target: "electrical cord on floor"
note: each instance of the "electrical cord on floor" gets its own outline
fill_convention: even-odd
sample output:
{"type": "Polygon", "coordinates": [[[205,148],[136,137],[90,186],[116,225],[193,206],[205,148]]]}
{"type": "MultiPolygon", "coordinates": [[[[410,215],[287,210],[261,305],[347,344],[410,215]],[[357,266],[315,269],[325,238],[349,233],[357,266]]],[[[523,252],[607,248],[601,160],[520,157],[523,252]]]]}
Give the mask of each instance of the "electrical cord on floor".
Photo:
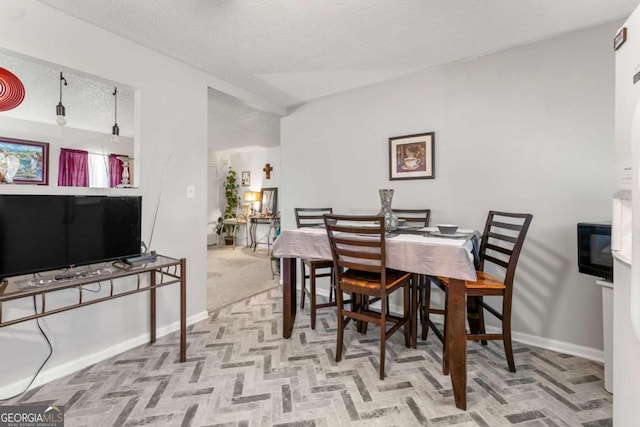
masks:
{"type": "MultiPolygon", "coordinates": [[[[52,355],[53,351],[53,348],[51,343],[45,332],[43,330],[39,323],[39,319],[36,317],[36,323],[39,330],[41,334],[44,338],[49,348],[49,353],[44,361],[40,366],[24,390],[13,396],[6,398],[0,399],[0,402],[8,401],[17,397],[21,395],[27,391],[31,386],[45,365],[52,355]]],[[[34,294],[33,298],[34,312],[37,314],[36,298],[34,294]]]]}
{"type": "Polygon", "coordinates": [[[95,293],[99,293],[101,290],[101,282],[98,282],[98,288],[94,290],[95,289],[90,289],[84,286],[81,286],[82,290],[91,292],[95,293]]]}

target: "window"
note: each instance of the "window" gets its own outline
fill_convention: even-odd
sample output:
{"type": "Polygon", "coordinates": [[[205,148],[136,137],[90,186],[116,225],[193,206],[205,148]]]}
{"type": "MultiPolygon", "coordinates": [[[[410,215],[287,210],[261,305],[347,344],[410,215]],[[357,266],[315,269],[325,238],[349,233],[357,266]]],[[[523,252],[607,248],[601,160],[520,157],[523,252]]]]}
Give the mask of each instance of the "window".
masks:
{"type": "Polygon", "coordinates": [[[108,156],[100,154],[89,153],[89,187],[105,188],[109,188],[108,163],[108,156]]]}
{"type": "Polygon", "coordinates": [[[74,186],[98,188],[123,187],[131,187],[131,184],[129,168],[133,159],[125,155],[92,153],[82,150],[78,150],[61,148],[59,164],[58,186],[74,186]]]}

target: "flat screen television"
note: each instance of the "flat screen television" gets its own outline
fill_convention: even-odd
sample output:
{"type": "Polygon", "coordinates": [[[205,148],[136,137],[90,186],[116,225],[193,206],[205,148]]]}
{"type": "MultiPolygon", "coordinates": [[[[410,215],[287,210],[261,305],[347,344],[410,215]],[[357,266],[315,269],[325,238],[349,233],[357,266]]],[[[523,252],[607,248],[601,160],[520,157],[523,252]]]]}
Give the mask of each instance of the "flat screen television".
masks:
{"type": "Polygon", "coordinates": [[[141,251],[141,211],[142,201],[140,196],[82,196],[60,195],[0,195],[0,278],[59,269],[125,258],[140,255],[141,251]]]}

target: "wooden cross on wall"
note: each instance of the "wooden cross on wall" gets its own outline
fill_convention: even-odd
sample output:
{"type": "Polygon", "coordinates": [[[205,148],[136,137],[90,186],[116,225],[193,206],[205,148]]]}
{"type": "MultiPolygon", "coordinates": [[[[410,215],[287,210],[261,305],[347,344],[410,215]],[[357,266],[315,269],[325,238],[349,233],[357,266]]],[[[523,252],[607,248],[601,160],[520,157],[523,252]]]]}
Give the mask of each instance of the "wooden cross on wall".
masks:
{"type": "Polygon", "coordinates": [[[266,179],[270,179],[270,174],[273,169],[270,164],[271,163],[267,163],[263,169],[263,170],[265,173],[266,179]]]}

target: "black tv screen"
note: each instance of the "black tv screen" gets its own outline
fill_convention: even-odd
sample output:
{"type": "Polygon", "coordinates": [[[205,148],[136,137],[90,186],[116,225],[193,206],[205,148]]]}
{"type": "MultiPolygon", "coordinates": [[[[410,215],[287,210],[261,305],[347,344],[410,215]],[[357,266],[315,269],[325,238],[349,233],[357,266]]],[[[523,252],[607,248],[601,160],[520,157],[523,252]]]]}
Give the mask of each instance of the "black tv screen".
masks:
{"type": "Polygon", "coordinates": [[[83,265],[140,255],[141,249],[141,196],[77,196],[55,195],[0,195],[0,278],[83,265]]]}

